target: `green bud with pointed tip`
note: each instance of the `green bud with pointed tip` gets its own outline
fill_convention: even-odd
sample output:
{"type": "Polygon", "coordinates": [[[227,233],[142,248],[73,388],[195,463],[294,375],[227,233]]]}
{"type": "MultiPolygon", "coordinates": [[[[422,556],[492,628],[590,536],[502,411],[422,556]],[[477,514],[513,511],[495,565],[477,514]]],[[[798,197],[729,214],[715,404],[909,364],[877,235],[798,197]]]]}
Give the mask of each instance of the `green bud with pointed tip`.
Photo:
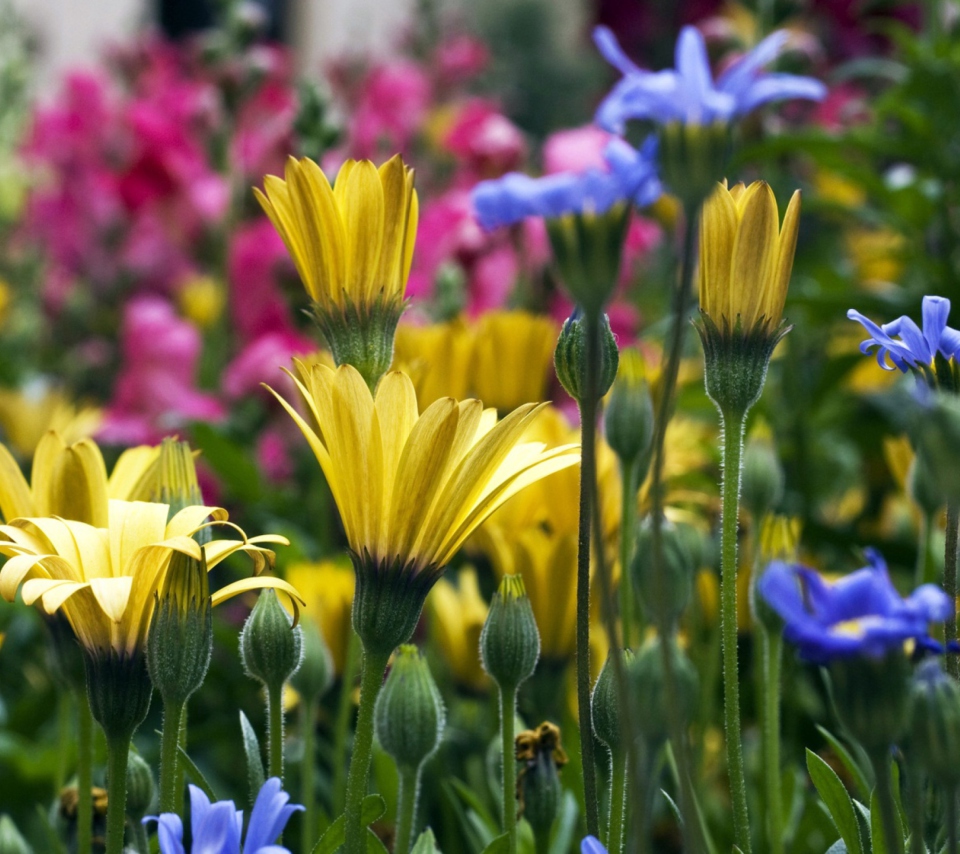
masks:
{"type": "Polygon", "coordinates": [[[764,424],[751,431],[744,448],[741,489],[741,501],[757,524],[769,513],[773,512],[783,496],[784,484],[784,473],[774,445],[772,435],[764,424]]]}
{"type": "MultiPolygon", "coordinates": [[[[617,754],[624,748],[621,727],[621,704],[618,689],[616,672],[613,660],[614,651],[610,651],[594,687],[591,701],[593,729],[597,738],[608,747],[612,754],[617,754]]],[[[625,680],[629,667],[635,656],[632,650],[619,650],[625,680]]]]}
{"type": "Polygon", "coordinates": [[[684,724],[690,720],[696,707],[699,691],[699,681],[696,669],[674,639],[670,640],[676,694],[674,707],[669,707],[667,702],[662,643],[658,636],[646,641],[628,666],[629,682],[638,706],[641,710],[636,719],[637,728],[649,745],[659,745],[669,737],[671,719],[679,718],[684,724]]]}
{"type": "MultiPolygon", "coordinates": [[[[578,404],[582,402],[585,389],[586,365],[586,316],[577,311],[563,323],[554,354],[554,359],[556,374],[563,387],[578,404]]],[[[607,315],[603,314],[601,318],[600,341],[600,367],[596,397],[601,398],[609,391],[617,375],[619,356],[616,340],[612,332],[607,315]]]]}
{"type": "Polygon", "coordinates": [[[480,636],[480,648],[482,665],[502,690],[513,690],[533,674],[540,654],[540,638],[530,601],[526,593],[522,578],[518,575],[505,575],[494,596],[480,636]]]}
{"type": "Polygon", "coordinates": [[[22,835],[9,815],[5,814],[0,815],[0,854],[33,854],[33,850],[22,835]]]}
{"type": "Polygon", "coordinates": [[[240,649],[243,665],[247,675],[261,682],[270,691],[279,691],[300,665],[302,656],[302,629],[298,626],[294,627],[292,618],[282,606],[274,590],[265,588],[260,594],[256,605],[245,623],[240,636],[240,649]]]}
{"type": "Polygon", "coordinates": [[[377,698],[374,714],[377,739],[387,754],[392,757],[400,769],[415,770],[436,751],[440,743],[445,724],[445,709],[439,691],[425,660],[415,645],[405,644],[398,648],[392,667],[377,698]]]}
{"type": "Polygon", "coordinates": [[[300,627],[302,631],[303,657],[300,667],[291,678],[291,684],[302,695],[313,698],[322,696],[330,687],[334,678],[334,669],[331,653],[315,621],[305,616],[301,620],[300,627]]]}
{"type": "MultiPolygon", "coordinates": [[[[653,402],[649,387],[644,378],[643,358],[635,348],[626,348],[619,356],[619,367],[604,414],[604,428],[607,441],[620,460],[624,468],[649,458],[654,433],[655,419],[653,402]]],[[[638,481],[645,475],[645,471],[639,473],[638,481]]]]}
{"type": "Polygon", "coordinates": [[[679,619],[690,598],[695,567],[687,543],[687,537],[680,528],[667,520],[662,521],[661,529],[663,560],[663,591],[659,587],[653,556],[653,531],[652,520],[648,518],[641,523],[638,531],[633,559],[630,566],[633,582],[643,605],[649,615],[656,616],[661,609],[665,612],[661,615],[672,623],[679,619]],[[657,601],[662,594],[662,601],[657,601]]]}
{"type": "Polygon", "coordinates": [[[150,767],[136,751],[131,749],[128,754],[126,778],[127,792],[127,799],[125,809],[127,815],[134,823],[138,823],[148,812],[152,804],[155,792],[155,785],[153,775],[150,767]]]}

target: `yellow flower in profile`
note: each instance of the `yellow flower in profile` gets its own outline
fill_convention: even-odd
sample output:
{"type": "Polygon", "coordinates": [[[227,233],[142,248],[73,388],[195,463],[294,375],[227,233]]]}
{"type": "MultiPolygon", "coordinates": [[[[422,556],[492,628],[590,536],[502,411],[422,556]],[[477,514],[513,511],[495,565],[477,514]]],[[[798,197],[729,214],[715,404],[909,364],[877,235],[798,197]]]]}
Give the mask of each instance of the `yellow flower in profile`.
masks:
{"type": "Polygon", "coordinates": [[[357,600],[354,610],[354,627],[367,649],[372,644],[387,654],[411,635],[427,593],[461,545],[492,512],[526,486],[579,460],[578,449],[573,444],[547,450],[542,443],[521,441],[540,408],[533,404],[522,406],[498,422],[496,410],[484,409],[480,401],[442,398],[419,414],[413,382],[400,371],[383,376],[374,396],[359,373],[349,364],[335,370],[296,363],[300,377],[291,375],[315,425],[311,426],[283,397],[276,396],[300,428],[318,460],[338,508],[357,571],[357,600]]]}
{"type": "MultiPolygon", "coordinates": [[[[244,551],[254,559],[257,574],[274,558],[262,544],[288,542],[282,537],[269,535],[235,540],[215,540],[201,546],[191,537],[212,518],[215,523],[226,522],[227,512],[219,508],[189,506],[167,521],[169,508],[166,504],[111,500],[107,528],[59,518],[20,518],[0,527],[0,553],[10,558],[0,571],[0,595],[12,602],[19,587],[26,604],[38,603],[47,614],[63,613],[83,647],[92,655],[115,655],[129,659],[143,651],[154,609],[155,595],[162,586],[174,551],[206,562],[208,570],[235,552],[244,551]]],[[[277,588],[299,602],[297,591],[285,581],[270,577],[253,577],[228,584],[210,597],[213,605],[246,591],[264,587],[277,588]]]]}
{"type": "Polygon", "coordinates": [[[50,430],[57,430],[68,444],[93,435],[101,424],[101,411],[94,407],[76,405],[61,392],[42,381],[34,381],[19,389],[0,389],[0,424],[8,442],[22,459],[32,454],[44,435],[50,430]]]}
{"type": "Polygon", "coordinates": [[[476,570],[470,566],[458,571],[455,583],[445,578],[439,580],[427,599],[427,608],[430,615],[430,626],[435,647],[448,666],[455,681],[460,685],[472,691],[483,691],[489,684],[489,678],[483,669],[479,653],[481,632],[488,613],[488,605],[480,593],[476,570]]]}
{"type": "Polygon", "coordinates": [[[781,227],[776,199],[768,184],[759,180],[746,187],[740,183],[729,189],[724,181],[704,204],[701,222],[699,284],[700,308],[718,328],[732,332],[739,325],[745,335],[758,330],[772,335],[780,324],[795,253],[800,211],[800,194],[797,190],[790,199],[781,227]]]}
{"type": "Polygon", "coordinates": [[[318,625],[330,651],[336,674],[341,675],[344,670],[352,629],[350,620],[355,587],[354,572],[348,561],[324,560],[315,563],[301,562],[291,564],[284,573],[288,582],[299,591],[305,603],[305,610],[318,625]]]}
{"type": "Polygon", "coordinates": [[[451,397],[458,400],[468,397],[470,392],[470,370],[473,353],[474,332],[461,318],[447,322],[421,326],[405,323],[398,327],[395,342],[394,370],[403,370],[413,381],[417,394],[418,404],[421,410],[442,397],[451,397]]]}
{"type": "Polygon", "coordinates": [[[378,169],[372,162],[348,160],[342,165],[333,187],[319,166],[309,158],[287,160],[285,180],[269,175],[264,178],[264,192],[254,189],[256,197],[283,240],[313,303],[314,314],[338,365],[353,364],[372,388],[392,363],[394,333],[404,306],[404,296],[416,239],[418,206],[413,173],[397,154],[378,169]]]}
{"type": "Polygon", "coordinates": [[[92,439],[85,439],[69,444],[56,431],[49,431],[39,442],[34,453],[30,484],[26,481],[18,464],[4,445],[0,444],[0,512],[7,521],[20,517],[57,516],[90,524],[96,527],[106,527],[108,522],[108,498],[127,499],[137,497],[134,493],[155,465],[160,453],[160,447],[142,446],[126,450],[118,460],[109,479],[100,449],[92,439]]]}
{"type": "Polygon", "coordinates": [[[510,410],[527,403],[541,401],[547,397],[547,388],[552,376],[553,353],[557,342],[558,326],[552,319],[525,311],[493,311],[483,315],[477,327],[473,360],[470,372],[473,393],[487,405],[502,411],[510,410]]]}

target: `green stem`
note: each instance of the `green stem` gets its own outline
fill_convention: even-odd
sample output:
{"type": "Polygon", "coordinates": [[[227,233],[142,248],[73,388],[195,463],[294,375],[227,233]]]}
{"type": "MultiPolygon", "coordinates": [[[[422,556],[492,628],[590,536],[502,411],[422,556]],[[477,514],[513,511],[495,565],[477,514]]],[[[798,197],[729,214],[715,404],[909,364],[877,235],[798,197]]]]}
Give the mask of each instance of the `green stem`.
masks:
{"type": "Polygon", "coordinates": [[[915,587],[932,580],[928,577],[930,573],[929,566],[931,565],[932,537],[934,526],[934,517],[925,513],[921,517],[918,541],[919,541],[915,571],[915,587]]]}
{"type": "Polygon", "coordinates": [[[587,316],[586,321],[587,366],[585,387],[580,404],[581,424],[581,466],[577,567],[576,648],[576,670],[582,770],[588,835],[599,836],[599,811],[592,718],[589,629],[590,615],[590,575],[593,484],[596,476],[595,439],[597,405],[595,389],[592,353],[595,343],[598,318],[587,316]]]}
{"type": "Polygon", "coordinates": [[[341,681],[341,685],[334,731],[333,770],[333,779],[332,783],[334,815],[338,815],[344,811],[346,796],[347,740],[350,720],[353,707],[353,689],[356,678],[359,655],[359,637],[351,630],[348,641],[341,681]]]}
{"type": "Polygon", "coordinates": [[[395,847],[394,854],[408,854],[412,841],[420,781],[420,767],[414,768],[406,766],[400,769],[400,777],[398,799],[398,815],[395,847]]]}
{"type": "Polygon", "coordinates": [[[283,683],[278,685],[268,686],[267,693],[268,741],[268,760],[269,776],[283,779],[284,764],[283,749],[283,712],[282,703],[283,683]]]}
{"type": "Polygon", "coordinates": [[[738,633],[737,614],[737,532],[743,439],[745,424],[745,414],[725,411],[721,415],[721,427],[723,438],[723,464],[721,486],[721,627],[724,693],[724,720],[726,751],[734,827],[734,841],[744,854],[750,854],[750,834],[740,728],[740,699],[737,648],[738,633]]]}
{"type": "Polygon", "coordinates": [[[949,786],[946,792],[946,810],[947,840],[946,854],[957,854],[958,848],[958,829],[957,825],[958,821],[957,808],[957,788],[954,786],[949,786]]]}
{"type": "MultiPolygon", "coordinates": [[[[180,759],[178,750],[175,775],[175,792],[178,793],[175,812],[182,817],[183,807],[183,794],[186,789],[186,770],[185,763],[180,759]]],[[[178,743],[179,748],[186,752],[188,748],[187,738],[188,728],[189,705],[188,701],[184,704],[180,720],[178,743]]]]}
{"type": "Polygon", "coordinates": [[[761,627],[764,714],[763,719],[763,749],[765,772],[763,789],[767,805],[768,825],[768,843],[771,854],[783,854],[783,828],[780,759],[780,687],[782,652],[782,637],[779,633],[769,632],[765,627],[761,627]]]}
{"type": "Polygon", "coordinates": [[[620,567],[619,598],[621,622],[622,646],[628,649],[632,647],[632,631],[635,620],[634,611],[634,600],[629,568],[637,513],[637,490],[636,463],[623,467],[621,474],[622,480],[621,523],[620,536],[620,567]]]}
{"type": "Polygon", "coordinates": [[[182,808],[182,798],[176,787],[177,780],[178,752],[182,719],[185,703],[165,702],[161,738],[160,775],[160,812],[181,814],[182,808]]]}
{"type": "Polygon", "coordinates": [[[549,854],[550,850],[550,836],[546,833],[534,833],[534,846],[535,854],[549,854]]]}
{"type": "Polygon", "coordinates": [[[106,854],[122,854],[124,845],[124,835],[126,820],[126,777],[127,763],[132,734],[125,736],[107,738],[107,793],[108,803],[106,821],[106,854]]]}
{"type": "Polygon", "coordinates": [[[304,852],[310,852],[316,840],[316,813],[317,809],[315,783],[315,728],[317,708],[317,697],[304,696],[301,706],[302,717],[301,721],[303,749],[303,756],[301,762],[301,798],[305,810],[302,823],[302,842],[301,847],[304,852]]]}
{"type": "Polygon", "coordinates": [[[621,749],[612,754],[610,791],[609,826],[607,840],[607,847],[609,854],[621,854],[623,849],[624,827],[624,813],[628,779],[628,768],[627,753],[621,749]]]}
{"type": "Polygon", "coordinates": [[[645,854],[653,850],[652,833],[652,818],[659,777],[658,770],[658,758],[661,746],[644,742],[641,751],[641,765],[636,766],[638,771],[636,775],[635,787],[637,791],[636,800],[640,807],[639,821],[634,822],[640,836],[634,849],[645,854]]]}
{"type": "Polygon", "coordinates": [[[888,854],[903,854],[903,840],[898,828],[896,813],[897,807],[894,799],[890,766],[890,755],[885,751],[881,751],[870,756],[876,779],[876,792],[878,807],[880,811],[885,844],[888,854]]]}
{"type": "MultiPolygon", "coordinates": [[[[671,643],[667,642],[673,630],[662,604],[666,589],[662,529],[665,498],[663,486],[664,445],[667,428],[671,416],[686,328],[690,294],[695,268],[696,221],[699,215],[699,205],[686,209],[681,276],[674,297],[673,320],[666,365],[663,373],[652,449],[651,508],[652,538],[656,599],[655,607],[657,627],[663,641],[661,645],[663,659],[665,697],[668,708],[677,708],[677,692],[671,643]]],[[[680,788],[679,805],[687,848],[695,854],[706,850],[695,805],[695,796],[689,771],[690,767],[683,721],[672,714],[669,718],[670,735],[677,757],[680,788]]]]}
{"type": "Polygon", "coordinates": [[[500,686],[500,710],[502,761],[502,812],[504,833],[508,835],[508,854],[516,854],[517,848],[516,762],[514,742],[515,738],[515,725],[517,686],[500,686]]]}
{"type": "Polygon", "coordinates": [[[94,759],[93,720],[85,690],[75,692],[77,707],[78,733],[78,756],[77,777],[78,795],[77,818],[77,854],[91,854],[93,813],[92,794],[92,771],[94,759]]]}
{"type": "Polygon", "coordinates": [[[149,854],[150,850],[148,838],[145,826],[140,821],[131,823],[131,834],[133,837],[133,846],[138,854],[149,854]]]}
{"type": "MultiPolygon", "coordinates": [[[[957,584],[958,523],[960,523],[960,504],[953,499],[947,502],[945,541],[944,574],[944,590],[950,599],[952,606],[945,622],[945,638],[948,649],[951,643],[957,641],[957,629],[956,604],[958,591],[957,584]]],[[[956,653],[948,652],[946,656],[948,672],[955,678],[960,678],[960,666],[956,653]]]]}
{"type": "Polygon", "coordinates": [[[364,651],[361,666],[361,693],[353,749],[347,781],[345,811],[345,854],[366,854],[366,836],[361,814],[363,798],[366,794],[368,774],[371,762],[374,725],[374,706],[381,687],[390,655],[364,651]]]}
{"type": "Polygon", "coordinates": [[[910,834],[910,846],[911,854],[927,854],[925,843],[923,838],[924,820],[924,803],[923,776],[918,770],[910,770],[908,794],[909,794],[910,834]]]}

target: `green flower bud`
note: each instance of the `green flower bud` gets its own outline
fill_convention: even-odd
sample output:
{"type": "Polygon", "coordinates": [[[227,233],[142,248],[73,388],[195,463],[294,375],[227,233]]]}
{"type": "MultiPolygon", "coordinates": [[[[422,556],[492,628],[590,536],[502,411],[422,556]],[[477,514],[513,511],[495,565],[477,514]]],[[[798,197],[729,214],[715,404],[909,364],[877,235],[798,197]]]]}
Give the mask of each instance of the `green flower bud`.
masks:
{"type": "Polygon", "coordinates": [[[147,715],[152,697],[153,688],[142,654],[121,654],[111,650],[85,651],[84,660],[91,715],[101,725],[108,740],[129,739],[147,715]]]}
{"type": "Polygon", "coordinates": [[[445,723],[445,710],[440,694],[426,662],[415,645],[401,645],[398,650],[389,674],[377,699],[374,713],[377,739],[383,748],[395,761],[400,769],[415,770],[439,747],[445,723]]]}
{"type": "Polygon", "coordinates": [[[244,668],[247,675],[261,682],[269,691],[279,691],[300,665],[302,654],[302,629],[298,626],[294,628],[292,618],[282,606],[273,589],[265,589],[260,594],[256,605],[245,623],[240,636],[240,650],[244,668]]]}
{"type": "Polygon", "coordinates": [[[531,676],[535,669],[540,653],[540,638],[530,601],[526,594],[522,578],[518,575],[505,575],[492,601],[480,638],[481,663],[502,690],[513,690],[531,676]]]}
{"type": "Polygon", "coordinates": [[[937,784],[950,788],[960,785],[960,684],[943,672],[937,659],[928,659],[918,667],[910,686],[910,710],[907,740],[905,747],[908,758],[914,758],[937,784]]]}
{"type": "MultiPolygon", "coordinates": [[[[592,720],[594,732],[597,738],[608,747],[612,754],[618,754],[623,748],[621,724],[621,704],[617,687],[617,679],[611,651],[599,675],[592,694],[592,720]]],[[[635,656],[632,650],[620,651],[625,676],[635,656]]]]}
{"type": "Polygon", "coordinates": [[[520,732],[515,738],[515,753],[519,764],[518,791],[520,802],[520,813],[530,824],[536,838],[547,838],[558,812],[562,797],[562,790],[558,773],[568,760],[560,741],[560,731],[558,727],[545,721],[538,729],[520,732]]]}
{"type": "Polygon", "coordinates": [[[179,552],[174,552],[161,590],[158,595],[147,643],[147,664],[151,680],[165,702],[182,705],[203,683],[211,662],[213,639],[211,604],[205,558],[200,561],[179,552]]]}
{"type": "Polygon", "coordinates": [[[642,522],[637,535],[635,551],[630,567],[634,585],[647,612],[652,617],[663,611],[662,616],[672,623],[678,619],[688,602],[691,594],[694,566],[687,543],[687,538],[678,527],[664,519],[661,529],[663,560],[662,581],[658,583],[653,551],[653,522],[648,518],[642,522]],[[663,587],[662,591],[658,589],[661,583],[663,587]],[[662,594],[662,602],[657,600],[662,594]]]}
{"type": "MultiPolygon", "coordinates": [[[[624,469],[648,459],[654,432],[655,418],[653,403],[649,388],[644,378],[643,360],[638,351],[629,347],[619,354],[619,369],[605,410],[604,427],[607,442],[617,455],[624,469]]],[[[638,473],[638,480],[645,476],[645,471],[638,473]]]]}
{"type": "Polygon", "coordinates": [[[290,680],[293,687],[304,696],[313,698],[322,696],[332,684],[334,676],[334,668],[331,653],[316,622],[304,616],[300,624],[302,632],[303,654],[301,665],[290,680]]]}
{"type": "MultiPolygon", "coordinates": [[[[585,316],[576,311],[563,323],[554,354],[555,371],[562,386],[577,403],[582,403],[585,391],[586,361],[586,339],[585,316]]],[[[600,340],[600,369],[598,378],[597,397],[603,397],[611,387],[617,375],[619,356],[615,338],[610,327],[609,318],[604,314],[601,321],[600,340]]]]}
{"type": "Polygon", "coordinates": [[[741,491],[742,503],[751,515],[756,525],[767,514],[773,511],[782,498],[784,486],[784,473],[774,446],[769,428],[761,423],[751,431],[744,448],[741,491]]]}
{"type": "Polygon", "coordinates": [[[900,738],[906,729],[909,707],[909,689],[910,667],[907,657],[902,651],[896,650],[880,658],[865,656],[835,659],[830,665],[829,672],[837,712],[844,726],[869,754],[888,751],[900,738]]]}
{"type": "Polygon", "coordinates": [[[723,179],[731,155],[732,143],[731,127],[728,123],[719,121],[704,125],[675,121],[659,127],[659,156],[661,176],[670,192],[678,197],[689,210],[696,207],[711,193],[717,182],[723,179]]]}
{"type": "Polygon", "coordinates": [[[21,834],[10,816],[4,814],[0,816],[0,854],[33,854],[33,850],[21,834]]]}
{"type": "Polygon", "coordinates": [[[927,518],[934,517],[938,513],[945,503],[943,495],[940,490],[937,475],[930,470],[930,463],[923,457],[916,455],[907,474],[907,490],[910,496],[927,518]]]}
{"type": "Polygon", "coordinates": [[[698,700],[699,686],[698,675],[693,665],[674,639],[670,640],[673,670],[676,689],[675,706],[669,707],[663,668],[663,653],[660,637],[653,637],[644,644],[630,663],[628,673],[634,696],[640,711],[636,718],[637,727],[649,745],[659,745],[669,737],[669,720],[678,718],[684,724],[690,720],[698,700]]]}
{"type": "Polygon", "coordinates": [[[128,755],[126,778],[127,791],[126,814],[134,823],[138,823],[148,812],[154,797],[155,787],[152,771],[149,766],[137,752],[131,749],[128,755]]]}

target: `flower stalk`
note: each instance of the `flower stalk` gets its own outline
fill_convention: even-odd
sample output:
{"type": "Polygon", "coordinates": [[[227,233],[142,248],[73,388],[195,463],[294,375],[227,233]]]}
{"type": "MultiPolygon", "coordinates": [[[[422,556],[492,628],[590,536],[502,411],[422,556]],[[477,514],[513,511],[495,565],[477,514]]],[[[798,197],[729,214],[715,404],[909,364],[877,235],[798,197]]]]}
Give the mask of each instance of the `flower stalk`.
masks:
{"type": "Polygon", "coordinates": [[[780,684],[782,657],[782,636],[760,626],[763,689],[763,731],[764,790],[766,801],[768,836],[771,854],[783,854],[783,826],[780,766],[780,684]]]}
{"type": "Polygon", "coordinates": [[[613,854],[619,854],[623,851],[625,808],[628,774],[628,757],[626,751],[620,750],[612,753],[609,818],[607,841],[607,850],[613,854]]]}
{"type": "Polygon", "coordinates": [[[944,590],[950,599],[952,606],[944,624],[945,638],[947,646],[946,660],[947,670],[954,678],[960,679],[960,659],[955,652],[950,651],[951,646],[957,639],[957,625],[956,604],[958,592],[957,562],[958,556],[958,534],[960,534],[960,503],[954,499],[947,501],[945,550],[944,561],[944,590]]]}
{"type": "MultiPolygon", "coordinates": [[[[898,808],[894,797],[890,764],[891,760],[889,751],[882,751],[870,751],[869,755],[876,779],[876,787],[875,791],[878,807],[881,813],[882,830],[884,835],[885,849],[890,854],[904,854],[903,839],[899,829],[899,822],[896,817],[898,808]]],[[[948,818],[950,811],[950,806],[948,802],[948,818]]],[[[954,822],[954,834],[956,834],[955,820],[954,822]]],[[[954,819],[956,815],[954,806],[954,819]]]]}
{"type": "Polygon", "coordinates": [[[499,703],[501,724],[502,774],[502,808],[504,833],[508,834],[508,846],[509,854],[516,854],[517,848],[516,761],[514,745],[515,735],[516,706],[518,690],[518,686],[500,685],[499,690],[499,703]]]}
{"type": "Polygon", "coordinates": [[[420,782],[420,768],[405,766],[400,771],[398,798],[396,841],[394,854],[409,854],[415,818],[420,782]]]}
{"type": "Polygon", "coordinates": [[[92,846],[93,805],[92,800],[92,768],[94,759],[93,720],[88,700],[85,691],[76,691],[78,734],[78,758],[77,777],[78,793],[77,816],[77,854],[91,854],[92,846]]]}
{"type": "Polygon", "coordinates": [[[132,739],[132,731],[128,734],[115,734],[107,736],[107,790],[108,804],[106,820],[106,854],[123,854],[126,817],[126,809],[127,788],[126,783],[127,759],[132,739]]]}
{"type": "Polygon", "coordinates": [[[179,762],[178,758],[182,723],[186,702],[164,702],[164,711],[161,735],[160,782],[160,812],[165,813],[174,813],[179,815],[182,811],[182,797],[178,797],[182,791],[177,786],[179,762]]]}
{"type": "Polygon", "coordinates": [[[315,726],[318,703],[318,696],[304,695],[302,701],[301,711],[302,715],[301,721],[303,748],[303,755],[301,763],[301,795],[305,812],[301,827],[301,847],[303,851],[310,851],[317,837],[316,818],[317,809],[314,764],[316,749],[315,726]]]}

